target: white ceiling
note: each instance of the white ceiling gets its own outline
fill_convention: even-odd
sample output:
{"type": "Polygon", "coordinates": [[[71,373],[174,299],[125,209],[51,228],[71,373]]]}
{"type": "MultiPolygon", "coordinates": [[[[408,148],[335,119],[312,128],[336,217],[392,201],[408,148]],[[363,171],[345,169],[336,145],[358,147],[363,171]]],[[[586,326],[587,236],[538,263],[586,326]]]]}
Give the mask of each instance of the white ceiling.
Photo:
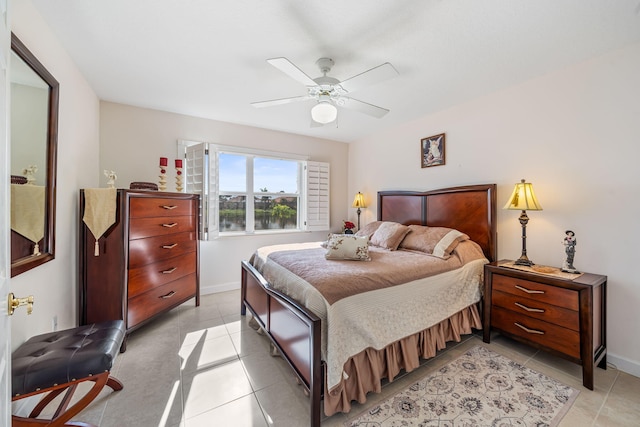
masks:
{"type": "Polygon", "coordinates": [[[333,0],[313,1],[291,0],[90,0],[32,0],[101,99],[188,115],[349,142],[384,129],[601,54],[640,41],[640,0],[333,0]],[[342,80],[388,61],[400,72],[398,77],[352,93],[354,98],[392,110],[381,120],[341,108],[337,124],[311,128],[309,112],[314,100],[260,109],[252,107],[250,102],[305,95],[305,87],[265,62],[266,58],[286,57],[313,78],[321,75],[314,61],[321,57],[330,57],[336,62],[330,76],[342,80]]]}

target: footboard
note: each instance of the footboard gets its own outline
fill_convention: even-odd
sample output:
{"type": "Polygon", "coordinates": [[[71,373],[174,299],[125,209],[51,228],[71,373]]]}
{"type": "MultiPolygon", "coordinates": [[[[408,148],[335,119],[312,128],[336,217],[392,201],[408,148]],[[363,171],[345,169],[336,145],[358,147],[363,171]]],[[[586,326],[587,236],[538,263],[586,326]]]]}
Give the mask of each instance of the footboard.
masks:
{"type": "Polygon", "coordinates": [[[245,315],[248,308],[283,357],[291,367],[302,384],[309,393],[311,426],[320,427],[322,390],[323,380],[321,360],[321,321],[316,315],[285,295],[272,288],[259,272],[246,261],[242,261],[241,300],[241,314],[245,315]]]}

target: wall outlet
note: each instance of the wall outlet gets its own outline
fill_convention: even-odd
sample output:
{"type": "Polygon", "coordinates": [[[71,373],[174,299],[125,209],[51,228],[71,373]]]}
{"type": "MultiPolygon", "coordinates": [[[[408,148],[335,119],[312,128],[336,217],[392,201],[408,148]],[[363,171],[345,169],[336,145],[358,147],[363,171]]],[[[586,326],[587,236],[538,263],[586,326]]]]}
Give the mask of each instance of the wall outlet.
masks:
{"type": "Polygon", "coordinates": [[[58,325],[58,319],[57,315],[54,315],[52,319],[52,331],[57,331],[58,325]]]}

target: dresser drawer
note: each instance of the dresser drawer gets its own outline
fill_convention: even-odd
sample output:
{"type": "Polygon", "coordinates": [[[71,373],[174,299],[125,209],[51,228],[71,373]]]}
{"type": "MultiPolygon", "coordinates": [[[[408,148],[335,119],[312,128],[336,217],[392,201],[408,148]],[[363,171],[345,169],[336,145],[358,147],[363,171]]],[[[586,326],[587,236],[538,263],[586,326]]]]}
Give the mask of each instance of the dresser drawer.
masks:
{"type": "Polygon", "coordinates": [[[578,311],[579,307],[579,303],[578,292],[572,290],[531,281],[494,274],[492,280],[492,286],[493,290],[533,299],[545,303],[551,304],[573,310],[578,311]]]}
{"type": "Polygon", "coordinates": [[[198,206],[191,200],[185,200],[165,198],[159,198],[133,197],[130,199],[129,218],[168,216],[193,216],[197,214],[194,210],[198,206]]]}
{"type": "Polygon", "coordinates": [[[197,245],[196,232],[187,232],[146,238],[133,240],[129,241],[129,260],[128,264],[130,269],[135,268],[158,261],[163,260],[196,251],[197,245]]]}
{"type": "Polygon", "coordinates": [[[194,273],[153,289],[128,300],[128,329],[147,319],[191,297],[195,296],[197,287],[196,274],[194,273]]]}
{"type": "Polygon", "coordinates": [[[129,239],[134,239],[184,232],[195,231],[195,217],[191,216],[177,216],[175,217],[159,217],[137,218],[132,218],[130,222],[129,239]]]}
{"type": "Polygon", "coordinates": [[[189,274],[196,273],[197,264],[195,252],[146,265],[134,269],[130,269],[128,275],[128,297],[130,298],[143,293],[149,290],[189,274]]]}
{"type": "Polygon", "coordinates": [[[579,332],[575,331],[518,313],[494,305],[491,312],[491,325],[513,335],[521,337],[528,341],[537,343],[580,360],[580,336],[579,332]]]}
{"type": "Polygon", "coordinates": [[[536,299],[532,299],[519,296],[494,290],[492,296],[493,304],[518,313],[577,331],[579,331],[579,313],[575,311],[542,302],[536,299]]]}

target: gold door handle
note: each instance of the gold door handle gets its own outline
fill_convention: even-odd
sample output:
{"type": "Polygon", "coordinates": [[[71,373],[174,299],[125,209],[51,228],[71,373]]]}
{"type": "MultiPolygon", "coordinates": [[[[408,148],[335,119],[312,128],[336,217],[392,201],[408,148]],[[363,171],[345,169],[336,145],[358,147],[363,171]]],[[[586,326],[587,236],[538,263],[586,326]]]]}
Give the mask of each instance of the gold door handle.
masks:
{"type": "Polygon", "coordinates": [[[179,224],[177,223],[163,223],[162,226],[168,228],[172,228],[179,224]]]}
{"type": "Polygon", "coordinates": [[[166,245],[162,245],[162,248],[165,249],[171,249],[175,248],[178,244],[177,243],[173,243],[173,244],[166,245]]]}
{"type": "Polygon", "coordinates": [[[14,313],[15,309],[21,306],[27,306],[27,313],[28,315],[32,314],[34,299],[32,295],[22,298],[15,298],[14,293],[8,293],[8,314],[11,315],[14,313]]]}
{"type": "Polygon", "coordinates": [[[178,205],[162,205],[161,207],[166,210],[172,210],[178,207],[176,206],[178,205]]]}
{"type": "Polygon", "coordinates": [[[170,274],[177,270],[177,267],[172,267],[174,268],[171,268],[167,270],[162,270],[161,273],[164,274],[170,274]]]}

